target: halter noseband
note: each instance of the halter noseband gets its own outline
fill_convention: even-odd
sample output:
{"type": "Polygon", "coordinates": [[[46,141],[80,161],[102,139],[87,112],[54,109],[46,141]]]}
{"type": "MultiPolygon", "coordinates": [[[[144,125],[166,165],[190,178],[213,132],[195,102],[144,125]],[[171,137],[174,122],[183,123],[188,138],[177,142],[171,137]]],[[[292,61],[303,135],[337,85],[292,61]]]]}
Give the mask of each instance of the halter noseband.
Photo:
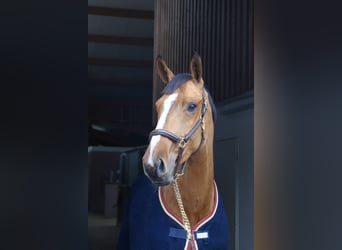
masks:
{"type": "Polygon", "coordinates": [[[194,134],[198,129],[201,125],[202,132],[201,130],[201,142],[195,153],[199,150],[202,145],[204,140],[205,140],[205,135],[204,133],[205,127],[203,119],[205,114],[206,113],[208,104],[204,94],[204,89],[203,87],[202,94],[202,107],[201,114],[198,120],[195,124],[193,128],[184,136],[178,136],[175,134],[167,130],[161,129],[156,129],[150,132],[149,137],[149,141],[151,141],[152,136],[159,135],[166,137],[178,144],[178,155],[176,160],[176,164],[174,176],[174,179],[184,174],[185,166],[185,162],[180,170],[179,167],[183,152],[185,147],[187,143],[194,134]]]}

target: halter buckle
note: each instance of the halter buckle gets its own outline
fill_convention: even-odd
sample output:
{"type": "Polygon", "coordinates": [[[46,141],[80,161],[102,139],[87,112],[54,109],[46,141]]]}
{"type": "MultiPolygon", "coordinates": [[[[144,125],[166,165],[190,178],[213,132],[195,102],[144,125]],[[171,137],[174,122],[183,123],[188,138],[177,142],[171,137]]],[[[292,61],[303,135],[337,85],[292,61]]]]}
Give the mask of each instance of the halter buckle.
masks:
{"type": "Polygon", "coordinates": [[[207,100],[204,99],[203,102],[201,116],[200,115],[201,119],[204,117],[204,116],[207,110],[208,106],[207,100]]]}
{"type": "Polygon", "coordinates": [[[201,122],[201,127],[202,131],[205,131],[205,124],[203,120],[201,122]]]}
{"type": "Polygon", "coordinates": [[[186,143],[187,143],[183,137],[182,137],[180,141],[178,143],[178,147],[183,149],[186,145],[186,143]]]}

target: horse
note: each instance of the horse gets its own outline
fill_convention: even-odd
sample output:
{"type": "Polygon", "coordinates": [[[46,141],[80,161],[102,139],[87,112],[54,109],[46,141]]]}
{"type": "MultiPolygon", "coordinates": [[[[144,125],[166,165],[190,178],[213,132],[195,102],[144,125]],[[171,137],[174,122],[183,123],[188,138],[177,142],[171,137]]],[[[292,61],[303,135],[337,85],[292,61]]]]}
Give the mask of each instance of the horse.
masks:
{"type": "Polygon", "coordinates": [[[196,52],[192,57],[190,64],[190,73],[183,73],[175,75],[159,55],[156,60],[156,66],[158,74],[165,86],[161,97],[155,102],[158,119],[156,127],[149,135],[149,144],[142,159],[144,173],[133,186],[131,191],[128,205],[123,222],[117,246],[119,250],[137,249],[141,250],[166,249],[221,249],[228,249],[229,243],[229,237],[228,222],[223,204],[214,179],[213,141],[214,135],[214,124],[216,113],[213,101],[209,93],[205,87],[202,75],[202,63],[201,58],[196,52]]]}

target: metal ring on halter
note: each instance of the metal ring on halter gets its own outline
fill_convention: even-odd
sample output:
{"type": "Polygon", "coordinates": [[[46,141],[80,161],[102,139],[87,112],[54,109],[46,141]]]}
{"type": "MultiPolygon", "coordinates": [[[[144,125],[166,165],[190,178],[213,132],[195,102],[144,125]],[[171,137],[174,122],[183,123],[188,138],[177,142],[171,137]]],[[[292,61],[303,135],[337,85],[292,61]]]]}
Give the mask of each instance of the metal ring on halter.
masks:
{"type": "Polygon", "coordinates": [[[178,147],[184,149],[185,145],[186,147],[187,142],[186,142],[184,137],[181,137],[181,139],[178,143],[178,147]]]}

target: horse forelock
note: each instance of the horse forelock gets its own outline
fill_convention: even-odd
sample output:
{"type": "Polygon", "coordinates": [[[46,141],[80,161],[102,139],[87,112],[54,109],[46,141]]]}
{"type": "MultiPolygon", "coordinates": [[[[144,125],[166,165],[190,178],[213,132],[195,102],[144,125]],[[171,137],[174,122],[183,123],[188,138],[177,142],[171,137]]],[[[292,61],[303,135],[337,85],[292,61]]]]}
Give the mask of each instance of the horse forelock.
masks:
{"type": "MultiPolygon", "coordinates": [[[[161,93],[164,94],[171,94],[177,90],[181,85],[188,81],[192,79],[192,75],[189,73],[182,73],[175,75],[175,76],[170,82],[166,84],[165,88],[163,89],[161,93]]],[[[209,100],[212,110],[212,118],[214,123],[215,123],[217,115],[215,105],[211,96],[207,89],[205,88],[208,94],[209,100]]]]}
{"type": "Polygon", "coordinates": [[[183,84],[189,80],[193,79],[192,78],[192,75],[189,73],[180,73],[182,74],[177,74],[171,81],[167,83],[164,89],[162,90],[162,94],[171,94],[176,90],[183,84]]]}

